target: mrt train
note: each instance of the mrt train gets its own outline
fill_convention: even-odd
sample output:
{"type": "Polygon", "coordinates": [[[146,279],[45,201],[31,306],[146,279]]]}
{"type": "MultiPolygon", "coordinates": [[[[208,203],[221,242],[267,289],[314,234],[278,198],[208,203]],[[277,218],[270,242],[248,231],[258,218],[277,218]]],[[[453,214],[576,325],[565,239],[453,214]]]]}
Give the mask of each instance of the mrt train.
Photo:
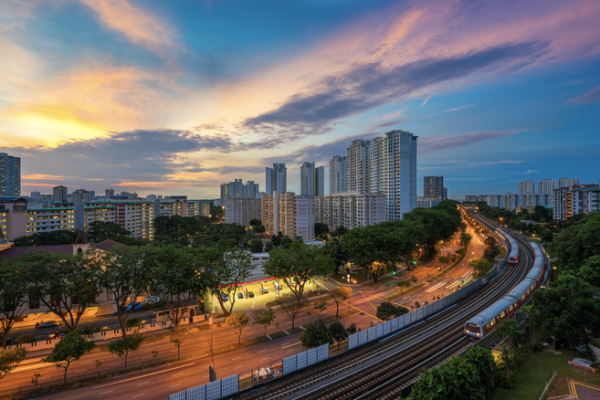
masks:
{"type": "Polygon", "coordinates": [[[465,325],[465,334],[477,338],[482,338],[495,329],[501,321],[511,318],[533,295],[536,290],[540,287],[545,278],[548,267],[547,260],[539,246],[535,243],[530,243],[534,250],[534,263],[532,268],[523,281],[518,284],[510,293],[487,308],[483,311],[467,321],[465,325]]]}
{"type": "Polygon", "coordinates": [[[520,250],[516,242],[512,236],[507,234],[502,229],[497,229],[497,231],[500,235],[508,240],[510,244],[509,254],[508,255],[507,264],[511,266],[517,266],[520,261],[520,250]]]}

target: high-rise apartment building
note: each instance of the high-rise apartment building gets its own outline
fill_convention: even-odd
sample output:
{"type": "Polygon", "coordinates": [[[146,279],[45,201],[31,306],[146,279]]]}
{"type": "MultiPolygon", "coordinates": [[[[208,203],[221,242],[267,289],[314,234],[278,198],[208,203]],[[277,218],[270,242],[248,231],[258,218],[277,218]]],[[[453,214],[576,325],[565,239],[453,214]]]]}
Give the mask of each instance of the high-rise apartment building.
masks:
{"type": "Polygon", "coordinates": [[[535,182],[532,180],[527,180],[519,182],[519,193],[535,193],[535,182]]]}
{"type": "Polygon", "coordinates": [[[307,195],[324,196],[324,167],[315,167],[315,162],[304,162],[300,169],[300,177],[301,195],[307,195]]]}
{"type": "Polygon", "coordinates": [[[11,156],[6,153],[0,153],[0,197],[11,196],[21,196],[21,161],[20,157],[11,156]]]}
{"type": "Polygon", "coordinates": [[[546,179],[538,182],[538,193],[548,193],[552,194],[554,189],[554,180],[550,179],[546,179]]]}
{"type": "Polygon", "coordinates": [[[275,191],[282,192],[282,193],[287,191],[287,169],[284,163],[274,163],[272,168],[266,167],[266,192],[264,193],[270,194],[275,191]]]}
{"type": "Polygon", "coordinates": [[[435,200],[444,200],[444,187],[443,176],[425,176],[424,179],[424,194],[423,198],[435,200]]]}
{"type": "Polygon", "coordinates": [[[110,188],[112,189],[106,189],[105,192],[105,199],[106,201],[110,200],[114,195],[115,197],[115,193],[114,189],[110,188]]]}
{"type": "Polygon", "coordinates": [[[558,188],[554,190],[554,199],[553,218],[556,220],[565,220],[577,214],[587,214],[596,211],[600,211],[600,189],[599,185],[593,184],[587,185],[574,185],[567,187],[558,188]]]}
{"type": "Polygon", "coordinates": [[[244,195],[249,198],[256,198],[260,199],[261,198],[261,194],[259,189],[259,185],[258,183],[254,183],[254,181],[248,181],[244,186],[244,195]]]}
{"type": "Polygon", "coordinates": [[[60,186],[54,187],[53,190],[53,202],[68,202],[68,187],[61,185],[60,186]]]}
{"type": "Polygon", "coordinates": [[[146,200],[151,201],[153,201],[157,199],[157,195],[154,194],[150,194],[146,196],[146,200]]]}
{"type": "Polygon", "coordinates": [[[314,240],[315,204],[315,198],[311,196],[295,196],[289,192],[282,193],[275,191],[272,194],[262,194],[262,216],[261,221],[265,227],[267,235],[276,235],[280,231],[284,235],[294,238],[298,236],[302,238],[304,242],[314,240]]]}
{"type": "Polygon", "coordinates": [[[332,194],[346,191],[346,163],[347,157],[343,156],[335,155],[330,162],[330,181],[329,179],[330,185],[329,192],[332,196],[332,194]]]}
{"type": "Polygon", "coordinates": [[[443,195],[442,200],[447,200],[448,198],[448,190],[445,186],[443,189],[443,195]]]}
{"type": "Polygon", "coordinates": [[[244,194],[244,187],[242,179],[235,179],[234,182],[225,183],[221,184],[220,190],[221,196],[221,205],[225,205],[225,199],[228,197],[242,197],[244,194]]]}
{"type": "Polygon", "coordinates": [[[33,191],[35,192],[31,192],[30,197],[33,200],[39,200],[41,197],[41,193],[37,191],[33,191]]]}
{"type": "Polygon", "coordinates": [[[229,197],[225,199],[225,223],[230,224],[238,224],[246,227],[250,227],[250,222],[254,219],[261,220],[262,216],[262,198],[249,197],[243,198],[229,197]]]}
{"type": "Polygon", "coordinates": [[[72,193],[72,199],[74,203],[83,203],[91,200],[89,191],[82,189],[78,189],[72,193]]]}
{"type": "Polygon", "coordinates": [[[370,192],[369,153],[371,141],[359,140],[354,140],[347,149],[346,164],[346,191],[370,192]]]}
{"type": "Polygon", "coordinates": [[[315,222],[326,224],[330,230],[335,230],[338,226],[343,226],[348,229],[377,224],[386,220],[386,200],[385,195],[382,191],[376,194],[367,194],[356,192],[342,192],[327,196],[315,196],[315,222]]]}
{"type": "MultiPolygon", "coordinates": [[[[404,213],[409,212],[416,207],[417,189],[417,137],[411,133],[399,130],[395,130],[386,133],[384,138],[377,138],[372,141],[368,162],[370,167],[369,176],[370,193],[376,193],[382,190],[386,195],[386,215],[388,220],[401,219],[404,213]]],[[[351,164],[348,162],[348,172],[351,164]]]]}

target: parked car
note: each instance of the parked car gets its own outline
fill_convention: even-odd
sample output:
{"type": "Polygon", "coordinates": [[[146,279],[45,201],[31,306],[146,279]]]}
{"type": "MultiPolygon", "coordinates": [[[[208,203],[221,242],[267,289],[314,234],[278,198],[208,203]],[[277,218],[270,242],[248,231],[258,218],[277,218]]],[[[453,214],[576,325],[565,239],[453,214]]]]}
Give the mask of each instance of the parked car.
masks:
{"type": "Polygon", "coordinates": [[[142,306],[142,304],[143,303],[140,302],[136,303],[133,309],[135,310],[133,311],[136,311],[141,310],[142,306]]]}
{"type": "Polygon", "coordinates": [[[46,321],[48,322],[43,322],[37,327],[40,328],[47,328],[59,326],[59,325],[57,322],[53,321],[46,321]]]}
{"type": "Polygon", "coordinates": [[[62,339],[66,334],[68,332],[63,332],[65,331],[61,332],[60,332],[57,337],[58,339],[62,339]]]}
{"type": "Polygon", "coordinates": [[[263,287],[263,294],[269,293],[269,289],[267,287],[263,287]]]}
{"type": "Polygon", "coordinates": [[[248,294],[250,298],[254,298],[254,293],[253,291],[249,291],[248,294]]]}
{"type": "Polygon", "coordinates": [[[223,301],[228,301],[228,296],[226,294],[222,294],[221,297],[223,301]]]}
{"type": "Polygon", "coordinates": [[[238,292],[238,299],[243,299],[244,297],[243,293],[242,292],[238,292]]]}
{"type": "Polygon", "coordinates": [[[126,311],[129,311],[133,309],[135,311],[140,310],[142,306],[142,303],[140,302],[136,302],[138,303],[131,303],[126,307],[126,311]]]}
{"type": "Polygon", "coordinates": [[[54,339],[58,338],[61,333],[64,337],[64,332],[55,331],[55,332],[50,333],[47,337],[47,339],[54,339]]]}
{"type": "Polygon", "coordinates": [[[150,296],[146,298],[145,302],[148,304],[154,304],[160,302],[160,298],[157,296],[150,296]]]}

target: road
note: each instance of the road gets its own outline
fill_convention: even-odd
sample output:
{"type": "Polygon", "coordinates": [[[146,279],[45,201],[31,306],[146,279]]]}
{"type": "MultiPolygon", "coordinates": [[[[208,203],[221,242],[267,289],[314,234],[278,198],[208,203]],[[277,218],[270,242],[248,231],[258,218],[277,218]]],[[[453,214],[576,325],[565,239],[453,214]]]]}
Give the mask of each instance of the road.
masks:
{"type": "MultiPolygon", "coordinates": [[[[61,393],[47,398],[79,399],[97,396],[102,397],[165,399],[168,394],[207,383],[208,379],[207,367],[212,364],[220,379],[238,373],[242,376],[249,376],[252,370],[280,362],[283,358],[302,351],[298,333],[209,357],[194,360],[188,363],[143,374],[129,375],[122,380],[109,382],[61,393]]],[[[446,295],[450,292],[459,288],[463,280],[470,275],[468,259],[482,256],[484,249],[483,238],[472,234],[473,238],[468,249],[469,254],[462,263],[441,278],[419,289],[390,301],[409,307],[414,306],[417,300],[422,306],[427,301],[432,302],[434,297],[446,295]]],[[[372,288],[366,287],[355,291],[347,304],[340,306],[341,312],[354,308],[359,313],[340,319],[346,327],[353,321],[360,329],[367,329],[373,324],[380,323],[375,316],[377,306],[389,296],[400,292],[394,281],[372,288]]],[[[63,371],[50,364],[41,363],[39,359],[30,359],[20,365],[13,373],[2,380],[0,391],[8,388],[29,385],[33,374],[40,373],[39,383],[61,379],[63,371]]],[[[103,363],[101,369],[122,367],[125,362],[108,352],[85,355],[81,360],[73,363],[69,370],[69,377],[98,373],[97,360],[103,363]]],[[[158,357],[176,357],[176,350],[166,338],[146,345],[140,351],[129,356],[128,365],[152,361],[154,351],[158,351],[158,357]]],[[[210,332],[194,329],[193,334],[182,345],[182,356],[209,351],[210,332]]],[[[238,342],[232,328],[221,326],[212,329],[213,349],[238,342]]],[[[303,311],[296,320],[296,326],[306,324],[320,317],[335,315],[335,303],[329,301],[325,312],[316,312],[313,307],[308,308],[312,315],[303,311]]],[[[401,278],[417,277],[418,283],[422,283],[440,272],[434,267],[420,267],[401,278]]],[[[281,325],[277,328],[271,325],[266,332],[291,331],[291,323],[285,314],[277,312],[276,322],[281,325]]],[[[248,325],[241,340],[246,340],[264,335],[264,326],[248,325]]]]}

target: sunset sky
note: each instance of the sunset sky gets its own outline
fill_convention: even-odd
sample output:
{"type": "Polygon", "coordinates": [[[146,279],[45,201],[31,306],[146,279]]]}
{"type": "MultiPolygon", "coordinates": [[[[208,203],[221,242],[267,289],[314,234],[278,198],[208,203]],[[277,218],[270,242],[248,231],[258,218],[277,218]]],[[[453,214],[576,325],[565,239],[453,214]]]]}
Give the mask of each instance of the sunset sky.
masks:
{"type": "Polygon", "coordinates": [[[418,190],[421,195],[423,175],[444,175],[451,199],[470,194],[517,192],[519,179],[578,178],[584,183],[599,183],[600,157],[600,1],[510,1],[363,1],[353,0],[245,1],[156,1],[82,0],[22,1],[0,0],[0,151],[22,158],[22,194],[37,191],[50,194],[53,185],[69,185],[69,193],[81,187],[102,194],[105,188],[168,195],[187,195],[191,198],[217,198],[220,184],[238,178],[255,181],[265,190],[264,167],[278,161],[287,163],[289,191],[299,191],[299,165],[306,160],[325,166],[334,154],[344,155],[352,139],[377,137],[394,128],[418,134],[418,190]]]}

